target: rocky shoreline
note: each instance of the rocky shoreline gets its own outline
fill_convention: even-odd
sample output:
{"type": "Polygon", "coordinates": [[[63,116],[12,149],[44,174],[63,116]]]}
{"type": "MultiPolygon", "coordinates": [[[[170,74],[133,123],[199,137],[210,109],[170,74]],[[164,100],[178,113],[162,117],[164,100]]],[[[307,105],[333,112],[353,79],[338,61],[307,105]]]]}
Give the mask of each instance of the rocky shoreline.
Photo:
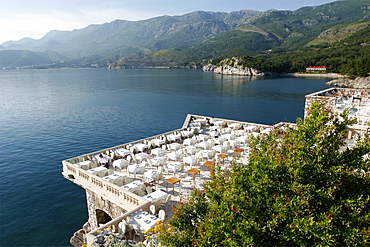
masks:
{"type": "Polygon", "coordinates": [[[326,83],[327,85],[334,86],[349,88],[366,89],[370,89],[370,77],[359,77],[353,80],[345,78],[341,78],[330,81],[326,83]]]}

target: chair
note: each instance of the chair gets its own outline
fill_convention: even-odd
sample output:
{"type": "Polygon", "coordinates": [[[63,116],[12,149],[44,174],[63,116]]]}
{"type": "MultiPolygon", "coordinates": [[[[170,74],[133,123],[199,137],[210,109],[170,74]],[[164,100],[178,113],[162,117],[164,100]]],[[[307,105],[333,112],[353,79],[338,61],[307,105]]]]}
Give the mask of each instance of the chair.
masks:
{"type": "Polygon", "coordinates": [[[152,205],[150,205],[149,209],[151,214],[155,215],[156,213],[156,207],[153,203],[152,205]]]}
{"type": "Polygon", "coordinates": [[[123,239],[127,238],[126,237],[125,235],[126,233],[126,226],[125,222],[122,222],[118,223],[118,238],[123,239]]]}
{"type": "Polygon", "coordinates": [[[164,200],[162,199],[161,201],[160,199],[161,205],[159,206],[163,208],[166,209],[166,205],[171,201],[171,195],[170,194],[168,195],[167,196],[164,200]]]}
{"type": "Polygon", "coordinates": [[[163,168],[167,175],[169,172],[169,170],[167,165],[165,164],[164,163],[163,168]]]}
{"type": "Polygon", "coordinates": [[[123,182],[126,184],[131,182],[133,180],[131,178],[126,176],[126,177],[123,178],[123,182]]]}
{"type": "Polygon", "coordinates": [[[160,211],[159,209],[158,216],[159,220],[164,221],[166,217],[166,213],[162,208],[160,211]]]}
{"type": "Polygon", "coordinates": [[[153,192],[153,190],[151,186],[147,186],[145,190],[146,190],[147,194],[149,194],[153,192]]]}
{"type": "Polygon", "coordinates": [[[137,189],[131,192],[141,197],[142,197],[146,194],[145,193],[144,191],[140,189],[137,189]]]}
{"type": "Polygon", "coordinates": [[[163,175],[162,171],[161,173],[156,173],[153,177],[153,179],[157,182],[155,183],[159,183],[159,182],[163,176],[163,175]]]}
{"type": "Polygon", "coordinates": [[[117,179],[114,181],[114,185],[115,184],[118,186],[122,186],[123,184],[123,177],[121,177],[117,179]]]}
{"type": "Polygon", "coordinates": [[[131,225],[133,226],[134,234],[134,239],[135,237],[135,236],[139,236],[140,240],[138,240],[142,242],[144,237],[143,234],[142,229],[141,231],[140,227],[136,224],[131,225]]]}

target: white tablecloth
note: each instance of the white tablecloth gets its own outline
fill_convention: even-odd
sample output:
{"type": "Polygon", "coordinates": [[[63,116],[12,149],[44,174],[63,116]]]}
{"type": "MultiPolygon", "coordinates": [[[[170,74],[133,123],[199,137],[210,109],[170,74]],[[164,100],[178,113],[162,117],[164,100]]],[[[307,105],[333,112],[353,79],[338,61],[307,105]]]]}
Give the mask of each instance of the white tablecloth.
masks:
{"type": "Polygon", "coordinates": [[[92,162],[93,161],[88,160],[86,161],[80,162],[76,164],[75,165],[82,169],[87,170],[91,168],[90,165],[92,162]]]}
{"type": "Polygon", "coordinates": [[[155,149],[151,149],[151,154],[157,156],[161,156],[165,154],[165,150],[164,150],[160,148],[153,148],[155,149]]]}
{"type": "Polygon", "coordinates": [[[200,133],[197,137],[198,140],[205,141],[209,139],[209,135],[201,134],[200,133]]]}
{"type": "Polygon", "coordinates": [[[129,165],[127,168],[127,171],[130,173],[134,174],[139,173],[141,173],[145,168],[143,167],[139,164],[131,164],[133,165],[129,165]]]}
{"type": "Polygon", "coordinates": [[[197,141],[191,138],[188,138],[183,141],[183,145],[190,146],[194,145],[196,142],[197,141]]]}
{"type": "Polygon", "coordinates": [[[190,147],[186,147],[185,149],[188,154],[195,155],[197,149],[193,146],[188,146],[190,147]]]}
{"type": "Polygon", "coordinates": [[[167,134],[167,139],[171,141],[175,141],[180,140],[181,136],[180,135],[170,134],[168,136],[167,134]]]}
{"type": "Polygon", "coordinates": [[[104,180],[115,184],[121,186],[122,184],[122,180],[124,176],[123,174],[115,173],[116,174],[112,174],[108,176],[103,177],[104,180]]]}
{"type": "Polygon", "coordinates": [[[239,123],[233,123],[228,126],[229,127],[233,129],[236,129],[240,127],[242,125],[239,123]]]}
{"type": "Polygon", "coordinates": [[[102,166],[99,166],[101,167],[97,167],[92,169],[86,170],[89,172],[100,177],[104,177],[108,169],[102,166]]]}
{"type": "Polygon", "coordinates": [[[154,145],[159,146],[165,144],[165,141],[161,139],[152,139],[151,141],[154,145]]]}
{"type": "Polygon", "coordinates": [[[143,198],[148,199],[146,200],[152,201],[165,200],[169,194],[168,193],[161,190],[157,190],[153,192],[144,196],[143,198]]]}
{"type": "Polygon", "coordinates": [[[198,158],[197,158],[193,156],[188,156],[183,158],[184,163],[188,164],[192,166],[197,164],[198,162],[198,158]]]}
{"type": "Polygon", "coordinates": [[[193,132],[188,130],[184,130],[179,133],[181,133],[183,137],[188,137],[193,136],[193,132]]]}
{"type": "Polygon", "coordinates": [[[160,219],[155,216],[144,211],[138,211],[138,212],[130,216],[130,220],[129,224],[137,224],[140,228],[144,232],[154,227],[157,221],[160,219]]]}
{"type": "Polygon", "coordinates": [[[211,146],[210,145],[207,141],[203,141],[201,142],[200,142],[196,145],[199,147],[203,149],[207,149],[211,146]]]}
{"type": "Polygon", "coordinates": [[[150,182],[153,181],[156,175],[157,174],[158,174],[157,170],[149,170],[145,172],[144,173],[144,179],[146,182],[150,182]]]}
{"type": "Polygon", "coordinates": [[[133,191],[140,188],[143,184],[144,183],[139,180],[135,180],[135,181],[129,183],[122,186],[120,187],[125,189],[132,192],[133,191]]]}
{"type": "Polygon", "coordinates": [[[162,165],[165,164],[166,159],[162,157],[158,157],[150,159],[150,161],[152,165],[157,167],[162,165]]]}
{"type": "Polygon", "coordinates": [[[172,153],[167,153],[167,157],[171,160],[177,160],[180,156],[180,154],[176,152],[170,152],[172,153]]]}
{"type": "Polygon", "coordinates": [[[181,167],[183,165],[179,162],[171,162],[167,164],[168,169],[173,172],[174,172],[175,167],[176,167],[178,171],[181,167]]]}
{"type": "Polygon", "coordinates": [[[148,154],[146,153],[139,153],[135,154],[135,159],[139,161],[142,161],[148,158],[148,154]]]}
{"type": "Polygon", "coordinates": [[[224,134],[223,137],[228,140],[234,140],[235,138],[236,137],[232,134],[224,134]]]}
{"type": "Polygon", "coordinates": [[[133,153],[129,150],[123,148],[119,148],[114,151],[116,155],[121,156],[119,157],[124,157],[128,155],[133,155],[133,153]]]}
{"type": "Polygon", "coordinates": [[[215,156],[214,150],[202,150],[200,151],[203,157],[206,158],[210,159],[214,158],[214,154],[215,156]]]}
{"type": "Polygon", "coordinates": [[[113,160],[112,166],[121,169],[127,166],[128,166],[129,162],[128,160],[124,159],[119,159],[114,161],[113,160]]]}
{"type": "Polygon", "coordinates": [[[171,150],[176,150],[180,149],[181,145],[182,144],[176,143],[172,143],[168,145],[171,150]]]}
{"type": "Polygon", "coordinates": [[[141,143],[135,143],[137,144],[133,144],[133,147],[139,151],[142,152],[149,147],[148,146],[148,145],[141,143]]]}
{"type": "Polygon", "coordinates": [[[104,154],[100,153],[102,154],[97,154],[92,157],[97,160],[100,164],[104,164],[109,162],[109,161],[113,159],[109,156],[105,154],[104,154]],[[101,156],[103,157],[100,157],[101,156]]]}

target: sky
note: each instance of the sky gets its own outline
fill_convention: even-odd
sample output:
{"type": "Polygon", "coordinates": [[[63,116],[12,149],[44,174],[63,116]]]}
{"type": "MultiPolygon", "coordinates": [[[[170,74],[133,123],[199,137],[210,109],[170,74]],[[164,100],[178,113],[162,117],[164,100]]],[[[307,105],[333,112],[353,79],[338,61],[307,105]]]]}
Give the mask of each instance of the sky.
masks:
{"type": "Polygon", "coordinates": [[[25,37],[29,37],[35,39],[40,39],[47,33],[52,30],[69,31],[76,29],[80,29],[92,24],[100,24],[110,22],[117,19],[133,21],[142,20],[165,15],[180,15],[200,10],[206,11],[223,12],[229,12],[247,9],[265,11],[269,9],[286,10],[295,10],[301,7],[308,6],[316,6],[335,1],[336,0],[0,0],[0,44],[11,40],[15,41],[25,37]]]}

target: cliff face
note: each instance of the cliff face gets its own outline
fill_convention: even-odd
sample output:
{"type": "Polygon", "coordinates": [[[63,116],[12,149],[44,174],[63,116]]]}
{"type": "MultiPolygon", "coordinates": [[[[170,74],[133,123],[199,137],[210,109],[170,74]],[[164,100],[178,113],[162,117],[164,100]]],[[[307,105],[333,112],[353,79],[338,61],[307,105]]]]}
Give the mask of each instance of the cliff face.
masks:
{"type": "Polygon", "coordinates": [[[359,77],[354,80],[343,78],[333,80],[326,83],[327,85],[343,87],[348,88],[368,89],[370,89],[370,77],[362,78],[363,77],[359,77]]]}
{"type": "Polygon", "coordinates": [[[253,76],[263,76],[267,75],[265,73],[253,68],[245,66],[245,62],[243,59],[234,57],[232,58],[228,58],[221,61],[218,65],[208,64],[203,67],[204,72],[205,71],[210,71],[219,74],[232,75],[253,76]]]}

